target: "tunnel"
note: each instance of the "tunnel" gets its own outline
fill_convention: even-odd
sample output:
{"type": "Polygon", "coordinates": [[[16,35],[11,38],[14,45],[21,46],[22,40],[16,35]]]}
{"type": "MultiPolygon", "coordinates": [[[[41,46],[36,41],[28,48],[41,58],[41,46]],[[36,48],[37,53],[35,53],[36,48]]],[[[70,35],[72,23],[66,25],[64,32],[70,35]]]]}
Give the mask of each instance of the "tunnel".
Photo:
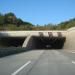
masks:
{"type": "Polygon", "coordinates": [[[22,45],[26,37],[3,37],[1,38],[0,39],[0,47],[4,47],[2,48],[7,47],[22,47],[22,45]]]}
{"type": "MultiPolygon", "coordinates": [[[[51,36],[51,33],[50,36],[44,36],[41,34],[43,36],[31,36],[28,43],[27,42],[28,48],[33,49],[62,49],[64,45],[66,38],[67,37],[59,37],[51,36]]],[[[26,42],[27,37],[4,37],[0,38],[0,47],[22,47],[25,41],[26,44],[27,40],[26,42]]],[[[26,47],[27,47],[27,46],[26,45],[26,47]]]]}
{"type": "Polygon", "coordinates": [[[69,51],[69,49],[74,50],[75,48],[75,27],[73,27],[65,31],[57,31],[59,30],[55,31],[1,31],[0,34],[0,47],[4,47],[2,48],[7,47],[25,47],[29,48],[30,46],[30,49],[62,49],[62,48],[66,50],[68,49],[69,51]],[[47,33],[48,36],[46,36],[47,33]],[[55,34],[56,32],[56,36],[55,34]]]}
{"type": "Polygon", "coordinates": [[[44,37],[46,36],[42,37],[38,37],[34,36],[32,37],[33,39],[33,46],[34,44],[33,48],[36,49],[62,49],[64,45],[66,38],[64,37],[44,37]]]}

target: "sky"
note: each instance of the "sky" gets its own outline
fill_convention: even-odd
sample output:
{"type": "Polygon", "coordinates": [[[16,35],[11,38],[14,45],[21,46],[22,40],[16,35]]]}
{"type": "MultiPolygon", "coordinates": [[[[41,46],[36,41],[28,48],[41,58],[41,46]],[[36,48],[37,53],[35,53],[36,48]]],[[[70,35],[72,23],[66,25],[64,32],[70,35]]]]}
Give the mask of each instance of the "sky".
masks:
{"type": "Polygon", "coordinates": [[[57,24],[64,21],[74,18],[75,18],[75,0],[0,0],[0,13],[4,14],[9,12],[13,12],[18,18],[20,18],[25,21],[30,22],[33,24],[38,25],[36,24],[42,25],[51,23],[53,24],[57,24]]]}

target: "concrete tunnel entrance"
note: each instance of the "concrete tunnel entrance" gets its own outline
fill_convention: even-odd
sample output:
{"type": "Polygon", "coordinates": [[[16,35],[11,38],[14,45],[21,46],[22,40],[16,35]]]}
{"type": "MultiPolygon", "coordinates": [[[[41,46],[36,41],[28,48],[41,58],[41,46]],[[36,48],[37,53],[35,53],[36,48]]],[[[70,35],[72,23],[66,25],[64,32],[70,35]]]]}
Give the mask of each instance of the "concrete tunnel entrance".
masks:
{"type": "Polygon", "coordinates": [[[61,33],[59,31],[58,36],[53,36],[52,32],[47,33],[50,35],[48,36],[44,36],[43,33],[42,34],[40,31],[39,36],[35,36],[31,35],[33,36],[23,37],[4,37],[0,38],[0,47],[4,47],[2,48],[7,47],[25,47],[31,49],[62,49],[64,45],[64,43],[66,39],[66,37],[63,37],[61,33]]]}
{"type": "Polygon", "coordinates": [[[37,37],[33,36],[32,39],[33,37],[33,46],[34,44],[33,48],[36,49],[62,49],[64,45],[64,43],[66,39],[65,37],[37,37]]]}

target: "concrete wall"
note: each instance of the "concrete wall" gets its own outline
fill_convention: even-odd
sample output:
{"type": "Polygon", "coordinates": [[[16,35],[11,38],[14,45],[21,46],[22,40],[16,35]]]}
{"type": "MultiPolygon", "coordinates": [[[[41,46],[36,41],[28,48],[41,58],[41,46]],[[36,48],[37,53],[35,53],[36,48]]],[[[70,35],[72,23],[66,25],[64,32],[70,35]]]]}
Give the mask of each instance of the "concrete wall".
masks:
{"type": "Polygon", "coordinates": [[[54,37],[58,37],[57,32],[61,32],[62,34],[62,36],[66,37],[66,41],[64,45],[64,49],[70,50],[69,49],[75,50],[75,27],[74,27],[72,28],[71,28],[66,31],[0,31],[0,38],[5,37],[10,37],[8,38],[13,37],[27,37],[25,41],[24,42],[22,47],[26,47],[29,48],[27,47],[31,48],[35,46],[34,40],[35,41],[33,37],[31,36],[38,36],[39,38],[39,32],[42,32],[44,34],[45,38],[46,36],[49,37],[48,32],[52,32],[52,33],[54,37]]]}
{"type": "Polygon", "coordinates": [[[69,50],[75,50],[75,27],[68,29],[66,33],[66,41],[64,45],[64,49],[69,50]]]}
{"type": "Polygon", "coordinates": [[[3,37],[24,37],[32,35],[35,36],[39,36],[39,32],[43,32],[44,36],[48,36],[48,32],[53,32],[51,33],[55,36],[57,36],[57,32],[61,32],[63,37],[64,36],[65,36],[66,31],[0,31],[0,38],[3,37]]]}
{"type": "MultiPolygon", "coordinates": [[[[0,39],[3,40],[1,39],[5,38],[4,41],[0,41],[0,46],[6,47],[4,46],[5,44],[7,48],[8,46],[7,47],[8,42],[5,41],[7,41],[6,38],[8,38],[8,40],[10,43],[8,44],[10,44],[12,40],[13,43],[12,39],[10,41],[10,38],[16,38],[16,37],[19,38],[23,38],[27,37],[24,42],[23,41],[22,47],[29,48],[31,49],[32,47],[32,49],[35,48],[36,42],[36,40],[33,36],[39,37],[40,39],[40,35],[39,32],[42,32],[43,33],[43,37],[49,37],[49,36],[48,32],[51,32],[54,37],[58,37],[58,32],[61,32],[63,37],[65,37],[66,31],[4,31],[0,31],[0,39]],[[2,44],[2,42],[3,42],[3,43],[2,44]]],[[[15,39],[15,41],[16,41],[16,40],[15,39]]],[[[12,45],[11,44],[11,46],[12,46],[12,45]]]]}
{"type": "Polygon", "coordinates": [[[27,37],[24,42],[22,47],[24,48],[24,47],[28,49],[34,49],[36,45],[35,38],[34,37],[30,35],[30,36],[27,37]]]}

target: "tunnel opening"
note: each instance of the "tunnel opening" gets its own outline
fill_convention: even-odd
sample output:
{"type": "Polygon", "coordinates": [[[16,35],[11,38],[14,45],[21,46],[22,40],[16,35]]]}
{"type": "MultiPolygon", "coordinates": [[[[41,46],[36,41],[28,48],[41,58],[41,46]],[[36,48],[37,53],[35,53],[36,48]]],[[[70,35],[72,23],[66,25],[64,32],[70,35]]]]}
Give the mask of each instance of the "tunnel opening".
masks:
{"type": "Polygon", "coordinates": [[[46,36],[42,37],[35,37],[34,35],[33,40],[34,38],[34,43],[35,47],[34,45],[35,49],[62,49],[64,45],[64,43],[66,39],[65,37],[44,37],[46,36]]]}
{"type": "Polygon", "coordinates": [[[0,38],[0,47],[4,47],[2,48],[7,47],[22,47],[23,43],[26,38],[27,37],[2,37],[4,38],[0,38]]]}

